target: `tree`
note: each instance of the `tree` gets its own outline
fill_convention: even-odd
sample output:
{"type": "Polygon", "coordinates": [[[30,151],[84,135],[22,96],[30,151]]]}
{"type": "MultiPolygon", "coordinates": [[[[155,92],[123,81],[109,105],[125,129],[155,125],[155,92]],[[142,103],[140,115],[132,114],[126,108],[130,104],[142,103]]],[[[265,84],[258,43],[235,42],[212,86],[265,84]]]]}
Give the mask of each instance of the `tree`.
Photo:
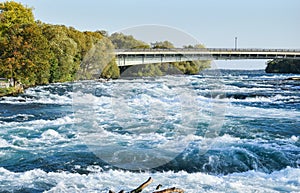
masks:
{"type": "Polygon", "coordinates": [[[110,40],[107,38],[96,32],[85,32],[86,40],[87,47],[88,49],[84,51],[83,57],[81,61],[80,67],[77,74],[79,79],[90,79],[99,78],[101,74],[104,76],[104,74],[108,74],[111,73],[110,76],[114,76],[114,78],[118,77],[119,75],[119,71],[118,67],[115,62],[111,63],[114,59],[114,47],[110,40]],[[113,70],[113,72],[108,72],[108,70],[113,70]],[[103,73],[104,69],[107,72],[103,73]]]}
{"type": "Polygon", "coordinates": [[[102,78],[111,79],[109,78],[113,79],[116,79],[120,77],[120,70],[118,66],[117,65],[115,58],[111,60],[108,65],[105,66],[102,72],[100,77],[102,78]]]}
{"type": "Polygon", "coordinates": [[[52,60],[51,69],[51,76],[50,78],[51,82],[58,82],[71,81],[75,79],[75,75],[80,64],[80,59],[79,55],[80,50],[78,44],[74,40],[74,39],[69,36],[69,30],[67,27],[58,25],[50,25],[46,24],[42,26],[43,33],[49,43],[50,47],[55,59],[52,60]]]}
{"type": "Polygon", "coordinates": [[[116,49],[147,49],[151,47],[143,41],[137,40],[131,35],[125,35],[122,33],[113,33],[109,38],[112,42],[116,49]]]}
{"type": "Polygon", "coordinates": [[[109,35],[107,31],[103,30],[97,30],[96,33],[98,33],[105,37],[109,37],[109,35]]]}
{"type": "Polygon", "coordinates": [[[105,66],[112,60],[113,56],[113,46],[110,40],[97,31],[98,32],[81,32],[77,30],[72,27],[68,27],[60,25],[54,25],[44,24],[42,28],[44,35],[48,40],[55,58],[52,62],[51,69],[51,82],[58,82],[71,81],[79,79],[90,79],[99,78],[105,66]]]}
{"type": "Polygon", "coordinates": [[[22,35],[27,43],[31,45],[32,48],[26,57],[30,59],[35,65],[35,84],[45,84],[49,83],[50,75],[50,71],[51,65],[50,61],[54,60],[54,56],[50,49],[50,46],[47,40],[43,35],[41,28],[36,24],[30,24],[25,26],[24,25],[24,30],[22,35]]]}
{"type": "Polygon", "coordinates": [[[0,59],[1,61],[0,74],[8,78],[12,78],[16,81],[21,82],[28,86],[38,84],[48,83],[49,75],[49,64],[50,52],[47,40],[43,36],[40,29],[34,21],[34,19],[31,8],[28,8],[18,3],[11,2],[0,3],[0,18],[1,22],[0,27],[1,34],[0,43],[0,59]]]}
{"type": "Polygon", "coordinates": [[[154,49],[168,49],[175,48],[173,44],[174,43],[172,43],[168,41],[161,41],[159,42],[151,43],[151,47],[154,49]]]}
{"type": "Polygon", "coordinates": [[[184,45],[183,48],[186,49],[200,49],[205,48],[205,46],[201,44],[197,44],[193,45],[184,45]]]}
{"type": "Polygon", "coordinates": [[[0,3],[0,31],[2,31],[11,27],[14,25],[19,24],[31,24],[35,23],[34,17],[32,12],[32,8],[30,8],[26,7],[19,3],[17,3],[13,1],[8,1],[6,2],[0,3]]]}
{"type": "Polygon", "coordinates": [[[0,41],[1,52],[0,53],[0,57],[2,65],[0,70],[3,75],[8,78],[12,78],[16,81],[20,82],[28,86],[38,84],[44,84],[48,83],[49,78],[50,74],[50,65],[49,61],[51,57],[50,50],[49,46],[47,41],[42,34],[41,31],[36,24],[29,24],[20,26],[16,24],[10,27],[5,34],[5,38],[0,41]]]}
{"type": "Polygon", "coordinates": [[[72,27],[68,27],[61,25],[55,25],[45,24],[39,21],[35,22],[34,17],[32,13],[32,9],[15,2],[12,1],[8,2],[0,3],[0,76],[11,78],[28,86],[39,84],[45,84],[51,82],[59,82],[72,81],[78,78],[78,74],[84,75],[85,79],[89,78],[99,77],[106,66],[106,74],[112,77],[118,77],[119,69],[115,63],[109,63],[113,57],[113,46],[110,40],[103,37],[108,34],[104,31],[90,32],[80,32],[72,27]]]}

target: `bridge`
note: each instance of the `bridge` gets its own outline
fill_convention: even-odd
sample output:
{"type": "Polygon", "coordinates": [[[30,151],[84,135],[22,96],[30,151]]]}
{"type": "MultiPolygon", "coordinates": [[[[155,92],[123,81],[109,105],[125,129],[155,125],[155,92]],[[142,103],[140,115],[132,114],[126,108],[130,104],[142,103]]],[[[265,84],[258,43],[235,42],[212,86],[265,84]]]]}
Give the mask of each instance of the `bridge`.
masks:
{"type": "Polygon", "coordinates": [[[160,63],[189,61],[210,60],[223,60],[246,59],[300,59],[300,50],[288,49],[238,49],[216,48],[210,48],[190,49],[186,49],[177,48],[173,49],[139,49],[115,50],[116,57],[118,66],[123,67],[135,65],[150,64],[160,63]]]}

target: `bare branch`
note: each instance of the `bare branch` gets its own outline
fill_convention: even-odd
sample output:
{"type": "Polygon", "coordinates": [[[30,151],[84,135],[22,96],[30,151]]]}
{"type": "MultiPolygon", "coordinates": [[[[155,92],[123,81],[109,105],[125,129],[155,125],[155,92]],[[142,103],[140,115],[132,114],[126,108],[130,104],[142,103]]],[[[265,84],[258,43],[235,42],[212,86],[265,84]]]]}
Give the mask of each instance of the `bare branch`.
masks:
{"type": "MultiPolygon", "coordinates": [[[[179,188],[174,187],[165,189],[163,190],[157,191],[163,186],[160,184],[156,187],[156,191],[151,193],[184,193],[184,190],[179,188]]],[[[139,193],[143,191],[147,186],[153,182],[153,180],[150,176],[149,179],[147,181],[142,184],[137,188],[129,192],[130,193],[139,193]]],[[[114,191],[110,190],[109,189],[109,193],[115,193],[114,191]]],[[[118,193],[126,193],[124,192],[126,191],[122,190],[118,193]]]]}
{"type": "Polygon", "coordinates": [[[162,184],[158,184],[160,185],[157,185],[156,190],[159,190],[162,186],[162,184]]]}
{"type": "Polygon", "coordinates": [[[145,182],[142,184],[137,188],[129,192],[132,193],[138,193],[142,192],[143,189],[147,187],[147,186],[153,182],[153,180],[150,176],[149,179],[145,182]]]}
{"type": "Polygon", "coordinates": [[[178,188],[172,187],[174,188],[163,189],[165,190],[158,191],[152,192],[155,193],[184,193],[184,190],[178,188]]]}

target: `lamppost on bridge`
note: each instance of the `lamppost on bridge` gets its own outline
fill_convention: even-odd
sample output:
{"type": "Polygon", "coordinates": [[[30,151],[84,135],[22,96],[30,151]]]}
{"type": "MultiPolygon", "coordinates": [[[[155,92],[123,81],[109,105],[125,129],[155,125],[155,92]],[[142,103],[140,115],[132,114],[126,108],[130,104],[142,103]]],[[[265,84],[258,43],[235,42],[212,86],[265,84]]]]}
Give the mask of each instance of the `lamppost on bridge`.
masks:
{"type": "Polygon", "coordinates": [[[237,50],[237,42],[238,38],[236,36],[235,38],[235,50],[237,50]]]}

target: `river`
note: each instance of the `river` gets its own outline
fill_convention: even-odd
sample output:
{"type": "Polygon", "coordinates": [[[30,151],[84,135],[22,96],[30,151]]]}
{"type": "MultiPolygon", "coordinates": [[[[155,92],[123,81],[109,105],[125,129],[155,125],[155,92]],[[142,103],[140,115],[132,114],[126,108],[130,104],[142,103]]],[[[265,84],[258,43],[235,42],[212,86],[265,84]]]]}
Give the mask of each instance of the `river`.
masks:
{"type": "Polygon", "coordinates": [[[176,186],[189,193],[210,192],[300,192],[300,81],[285,80],[296,75],[267,74],[262,71],[208,70],[198,75],[190,76],[170,76],[150,78],[112,80],[107,82],[90,81],[52,84],[27,89],[24,94],[16,97],[0,97],[0,192],[107,192],[111,189],[115,191],[124,190],[132,190],[151,176],[155,181],[144,192],[154,190],[157,184],[162,184],[164,188],[176,186]]]}

